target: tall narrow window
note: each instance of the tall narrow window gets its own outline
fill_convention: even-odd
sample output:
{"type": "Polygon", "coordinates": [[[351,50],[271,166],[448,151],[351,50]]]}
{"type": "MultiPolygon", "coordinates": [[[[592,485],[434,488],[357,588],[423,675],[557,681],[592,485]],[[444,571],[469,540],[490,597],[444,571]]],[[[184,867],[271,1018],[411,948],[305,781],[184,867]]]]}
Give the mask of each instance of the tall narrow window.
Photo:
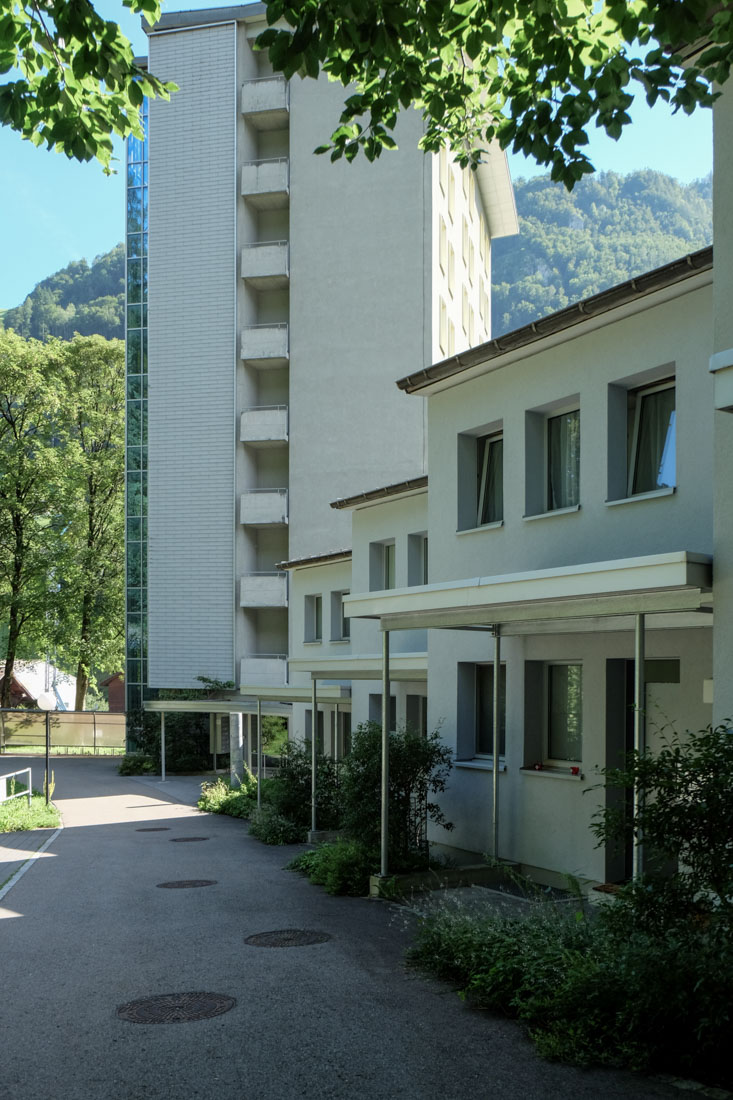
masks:
{"type": "Polygon", "coordinates": [[[547,511],[576,506],[579,502],[580,425],[579,409],[558,416],[550,417],[547,422],[547,511]]]}
{"type": "Polygon", "coordinates": [[[383,589],[393,589],[395,586],[395,543],[385,543],[383,549],[383,589]]]}
{"type": "Polygon", "coordinates": [[[333,591],[331,594],[331,641],[338,641],[348,640],[350,637],[350,619],[344,614],[344,598],[350,593],[347,591],[333,591]]]}
{"type": "Polygon", "coordinates": [[[477,438],[477,505],[476,526],[503,521],[503,434],[495,434],[477,438]]]}
{"type": "MultiPolygon", "coordinates": [[[[494,692],[494,665],[476,665],[475,728],[475,755],[493,755],[494,747],[494,720],[493,716],[494,692]]],[[[499,686],[499,751],[502,756],[505,752],[506,730],[506,665],[502,665],[499,686]]]]}
{"type": "Polygon", "coordinates": [[[322,639],[322,595],[309,595],[305,597],[305,627],[304,640],[307,642],[320,642],[322,639]]]}
{"type": "Polygon", "coordinates": [[[582,756],[582,666],[578,664],[549,664],[547,668],[547,756],[549,761],[580,761],[582,756]]]}
{"type": "Polygon", "coordinates": [[[628,495],[633,495],[675,486],[676,482],[676,399],[675,386],[667,382],[641,391],[634,391],[629,394],[628,439],[629,462],[628,495]]]}

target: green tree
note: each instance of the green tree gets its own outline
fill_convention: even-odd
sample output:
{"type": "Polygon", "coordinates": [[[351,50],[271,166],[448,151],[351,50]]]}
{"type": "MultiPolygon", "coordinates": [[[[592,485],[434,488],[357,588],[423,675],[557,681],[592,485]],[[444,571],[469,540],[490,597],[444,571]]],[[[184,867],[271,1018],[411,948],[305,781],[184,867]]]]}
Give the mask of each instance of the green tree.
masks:
{"type": "Polygon", "coordinates": [[[120,340],[108,341],[101,336],[77,336],[63,347],[66,389],[64,406],[68,441],[64,468],[66,505],[64,538],[59,570],[62,581],[59,595],[63,628],[58,650],[62,660],[76,672],[76,710],[84,710],[92,668],[114,671],[124,665],[124,345],[120,340]]]}
{"type": "Polygon", "coordinates": [[[396,144],[392,135],[400,110],[413,106],[422,111],[425,125],[420,147],[433,152],[447,144],[462,165],[474,164],[492,139],[551,167],[551,176],[570,188],[594,168],[584,151],[592,123],[616,139],[631,120],[628,112],[636,91],[642,92],[650,106],[660,99],[688,113],[714,102],[713,85],[728,79],[733,55],[733,4],[696,0],[671,3],[661,0],[553,0],[521,5],[511,0],[349,0],[265,0],[270,28],[257,39],[278,72],[316,77],[322,72],[349,89],[337,127],[319,151],[351,160],[361,148],[370,160],[396,144]],[[683,68],[687,45],[699,42],[703,31],[707,45],[683,68]]]}
{"type": "Polygon", "coordinates": [[[11,682],[15,661],[23,642],[42,652],[50,642],[55,622],[54,593],[59,583],[55,574],[64,525],[63,436],[59,426],[63,403],[62,358],[59,345],[24,340],[12,332],[0,332],[0,619],[7,631],[4,670],[0,706],[9,706],[11,682]]]}
{"type": "MultiPolygon", "coordinates": [[[[168,98],[175,85],[163,82],[135,64],[132,46],[115,22],[105,21],[88,0],[0,0],[0,73],[11,73],[13,78],[0,85],[0,124],[9,126],[37,145],[45,145],[74,159],[86,161],[96,157],[107,171],[113,150],[111,134],[143,136],[139,110],[145,96],[168,98]]],[[[152,24],[160,17],[160,0],[123,0],[124,5],[152,24]]]]}

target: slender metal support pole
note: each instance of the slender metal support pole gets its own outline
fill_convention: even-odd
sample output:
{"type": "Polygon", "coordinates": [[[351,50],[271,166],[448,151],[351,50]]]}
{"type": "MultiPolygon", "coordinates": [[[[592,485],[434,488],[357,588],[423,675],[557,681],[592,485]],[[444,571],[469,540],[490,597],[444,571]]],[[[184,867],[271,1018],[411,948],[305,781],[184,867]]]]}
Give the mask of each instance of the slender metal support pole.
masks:
{"type": "Polygon", "coordinates": [[[382,647],[382,762],[381,785],[381,850],[380,875],[385,878],[388,874],[389,810],[388,806],[389,788],[389,750],[390,718],[390,678],[389,655],[389,631],[384,629],[382,647]]]}
{"type": "MultiPolygon", "coordinates": [[[[634,748],[639,755],[644,752],[646,747],[645,682],[645,614],[637,614],[635,624],[634,683],[634,748]]],[[[643,872],[643,838],[638,834],[633,851],[632,868],[634,879],[643,872]]],[[[642,805],[640,793],[636,787],[633,793],[633,809],[635,820],[642,805]]]]}
{"type": "MultiPolygon", "coordinates": [[[[229,713],[230,739],[230,781],[233,786],[239,781],[243,781],[244,771],[243,738],[243,715],[239,713],[229,713]]],[[[216,740],[213,745],[216,749],[216,740]]]]}
{"type": "Polygon", "coordinates": [[[50,712],[47,710],[45,714],[46,758],[45,762],[46,767],[45,803],[48,807],[50,798],[50,785],[51,781],[50,762],[50,712]]]}
{"type": "Polygon", "coordinates": [[[311,732],[311,830],[314,834],[316,830],[316,803],[317,781],[317,736],[318,722],[317,699],[317,681],[314,677],[312,681],[312,709],[311,732]]]}
{"type": "Polygon", "coordinates": [[[161,712],[161,780],[163,783],[166,779],[166,749],[165,726],[165,721],[164,712],[161,712]]]}
{"type": "Polygon", "coordinates": [[[333,752],[334,761],[338,763],[339,755],[339,709],[338,702],[336,702],[334,712],[334,729],[333,752]]]}
{"type": "Polygon", "coordinates": [[[261,806],[262,768],[262,721],[261,700],[259,697],[257,700],[257,800],[258,810],[261,806]]]}
{"type": "Polygon", "coordinates": [[[500,628],[498,624],[494,628],[493,705],[493,760],[492,783],[492,854],[494,859],[498,859],[498,807],[500,743],[500,696],[501,674],[501,645],[500,628]]]}

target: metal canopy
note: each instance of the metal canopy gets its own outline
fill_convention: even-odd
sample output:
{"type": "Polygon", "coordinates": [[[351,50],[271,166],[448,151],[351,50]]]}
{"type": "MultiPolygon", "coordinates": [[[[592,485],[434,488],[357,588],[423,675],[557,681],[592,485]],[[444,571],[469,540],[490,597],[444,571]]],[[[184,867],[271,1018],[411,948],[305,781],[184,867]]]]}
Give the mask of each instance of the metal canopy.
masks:
{"type": "MultiPolygon", "coordinates": [[[[300,686],[293,686],[289,685],[277,687],[242,685],[240,692],[246,699],[286,703],[310,703],[312,698],[310,685],[300,686]]],[[[320,702],[337,702],[350,700],[351,693],[349,688],[337,685],[321,686],[318,695],[320,702]]]]}
{"type": "MultiPolygon", "coordinates": [[[[340,659],[295,659],[290,661],[291,671],[303,673],[318,681],[327,680],[380,680],[382,676],[382,656],[370,655],[351,655],[340,659]]],[[[390,680],[402,682],[418,682],[427,680],[427,653],[392,654],[390,661],[390,680]]],[[[323,693],[328,689],[324,687],[319,689],[319,697],[323,699],[323,693]]]]}
{"type": "MultiPolygon", "coordinates": [[[[205,713],[254,713],[256,706],[252,700],[235,698],[229,700],[213,699],[183,700],[161,700],[145,701],[142,708],[147,712],[167,713],[172,712],[205,713]]],[[[275,704],[264,709],[264,713],[285,716],[289,715],[289,709],[275,704]]]]}

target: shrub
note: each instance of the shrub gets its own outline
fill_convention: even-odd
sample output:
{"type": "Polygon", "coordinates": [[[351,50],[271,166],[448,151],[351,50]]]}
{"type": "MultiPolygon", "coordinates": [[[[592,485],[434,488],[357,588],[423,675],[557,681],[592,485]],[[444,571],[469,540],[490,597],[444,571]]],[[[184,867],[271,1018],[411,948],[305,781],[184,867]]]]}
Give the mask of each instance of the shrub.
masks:
{"type": "MultiPolygon", "coordinates": [[[[268,785],[267,800],[274,812],[304,829],[311,827],[311,773],[312,765],[310,744],[302,745],[289,742],[285,747],[281,760],[281,767],[268,785]]],[[[319,753],[316,760],[317,771],[316,804],[317,825],[319,829],[334,829],[339,827],[341,814],[339,789],[340,767],[332,758],[319,753]]]]}
{"type": "MultiPolygon", "coordinates": [[[[428,865],[427,820],[446,829],[452,829],[436,802],[429,797],[444,791],[451,765],[451,752],[441,741],[439,733],[435,731],[426,737],[407,727],[390,733],[389,744],[390,763],[389,782],[389,856],[392,869],[405,870],[428,865]]],[[[344,763],[342,782],[343,826],[346,832],[372,850],[379,851],[380,838],[382,730],[380,725],[370,722],[358,726],[352,737],[352,749],[344,763]]]]}
{"type": "Polygon", "coordinates": [[[249,769],[245,766],[243,779],[233,786],[230,780],[226,780],[221,777],[214,782],[202,784],[201,795],[197,804],[199,809],[209,812],[224,814],[235,817],[246,818],[250,817],[252,811],[256,806],[256,799],[257,781],[249,769]]]}
{"type": "Polygon", "coordinates": [[[122,757],[118,765],[118,773],[123,776],[132,776],[139,775],[156,774],[156,764],[154,758],[142,752],[131,752],[122,757]]]}
{"type": "Polygon", "coordinates": [[[307,875],[310,881],[323,886],[328,894],[344,894],[352,896],[365,896],[369,891],[369,878],[378,864],[378,856],[357,841],[349,840],[339,840],[332,843],[325,843],[313,850],[300,853],[287,865],[287,869],[299,871],[307,875]]]}
{"type": "Polygon", "coordinates": [[[255,808],[251,810],[249,833],[264,843],[272,845],[284,845],[304,842],[306,837],[306,828],[293,822],[277,812],[271,806],[262,806],[259,810],[255,808]]]}

